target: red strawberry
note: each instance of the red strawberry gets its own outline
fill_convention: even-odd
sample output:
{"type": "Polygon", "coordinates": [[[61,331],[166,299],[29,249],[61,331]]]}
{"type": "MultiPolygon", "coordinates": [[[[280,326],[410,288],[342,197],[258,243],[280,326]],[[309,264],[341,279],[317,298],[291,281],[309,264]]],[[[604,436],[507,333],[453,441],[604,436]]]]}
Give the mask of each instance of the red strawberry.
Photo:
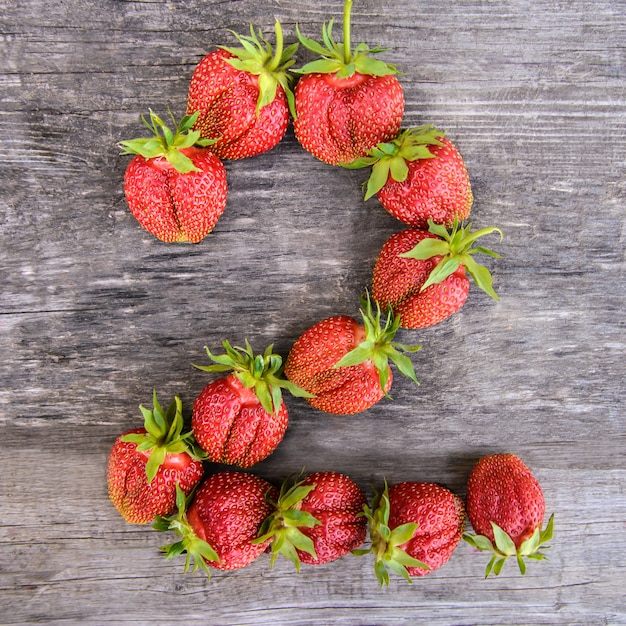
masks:
{"type": "Polygon", "coordinates": [[[171,530],[181,536],[180,540],[162,548],[168,559],[186,552],[185,572],[193,559],[193,572],[200,567],[210,576],[210,569],[233,570],[248,566],[265,551],[270,541],[260,542],[256,541],[262,522],[274,511],[270,501],[278,496],[278,490],[269,483],[257,476],[245,473],[224,471],[212,475],[201,484],[191,498],[186,498],[182,492],[178,492],[178,515],[168,518],[159,518],[153,528],[162,531],[171,530]]]}
{"type": "Polygon", "coordinates": [[[303,46],[322,57],[307,64],[295,73],[301,74],[295,89],[295,108],[294,129],[296,137],[303,147],[320,160],[333,165],[350,162],[359,157],[364,156],[379,143],[393,139],[399,132],[404,111],[404,97],[402,88],[396,76],[397,71],[394,67],[371,57],[384,50],[378,47],[371,49],[360,43],[353,52],[351,48],[350,19],[353,0],[346,0],[344,8],[343,29],[343,45],[336,44],[332,37],[333,20],[323,25],[324,46],[304,36],[298,30],[298,37],[303,46]]]}
{"type": "Polygon", "coordinates": [[[222,377],[207,385],[196,399],[193,406],[192,429],[198,445],[206,452],[210,461],[249,467],[270,455],[282,440],[288,424],[288,410],[282,398],[281,388],[295,395],[308,395],[293,384],[281,377],[282,360],[280,356],[272,353],[272,346],[268,347],[263,354],[255,356],[247,340],[245,348],[233,348],[228,341],[224,341],[225,355],[213,355],[207,347],[207,354],[217,364],[198,368],[206,371],[217,372],[233,371],[229,375],[222,377]]]}
{"type": "Polygon", "coordinates": [[[259,543],[271,538],[272,565],[279,553],[292,560],[299,572],[301,562],[312,565],[320,565],[340,558],[363,543],[366,535],[366,520],[361,514],[366,503],[365,495],[355,482],[346,476],[335,472],[317,472],[292,485],[290,480],[285,481],[276,504],[276,511],[268,517],[261,528],[259,543]]]}
{"type": "Polygon", "coordinates": [[[275,25],[276,39],[275,52],[260,31],[257,35],[251,25],[250,37],[235,35],[243,48],[222,47],[205,56],[194,71],[189,88],[187,113],[200,112],[194,128],[199,131],[202,137],[217,140],[211,148],[218,157],[225,159],[238,159],[252,156],[268,151],[280,142],[286,131],[290,117],[290,105],[293,110],[293,95],[289,84],[291,79],[286,70],[294,63],[293,56],[298,46],[297,42],[284,50],[282,30],[278,20],[275,25]]]}
{"type": "Polygon", "coordinates": [[[365,507],[365,515],[369,522],[372,545],[370,550],[355,552],[362,555],[373,551],[375,558],[374,570],[381,586],[390,582],[388,568],[401,575],[410,583],[412,577],[423,576],[440,567],[448,561],[461,539],[465,523],[465,514],[462,499],[445,488],[435,484],[419,482],[403,482],[388,488],[386,484],[383,493],[377,496],[372,509],[365,507]]]}
{"type": "Polygon", "coordinates": [[[469,292],[469,274],[480,288],[496,300],[499,299],[492,287],[492,277],[488,270],[474,261],[473,254],[480,252],[495,257],[499,255],[483,247],[471,247],[478,237],[494,232],[502,233],[496,228],[487,228],[471,233],[471,224],[463,228],[456,222],[450,232],[444,226],[435,224],[430,220],[430,230],[408,229],[392,235],[384,244],[373,268],[372,296],[381,308],[390,307],[400,319],[400,326],[407,328],[423,328],[439,323],[460,309],[464,304],[469,292]]]}
{"type": "Polygon", "coordinates": [[[403,352],[415,352],[421,346],[409,346],[393,341],[400,320],[390,314],[382,327],[380,308],[374,316],[370,299],[364,299],[362,310],[363,325],[348,315],[333,316],[315,324],[303,333],[293,345],[286,361],[284,372],[288,379],[312,395],[307,400],[311,406],[326,412],[338,414],[353,414],[367,409],[387,395],[392,383],[392,373],[388,360],[393,361],[401,373],[417,383],[411,361],[403,352]]]}
{"type": "Polygon", "coordinates": [[[223,163],[206,147],[210,142],[199,139],[199,133],[190,130],[196,116],[184,116],[173,133],[156,114],[150,111],[150,124],[143,118],[144,123],[155,133],[152,137],[119,142],[126,154],[136,154],[126,168],[124,179],[124,191],[130,211],[145,229],[159,239],[166,242],[199,242],[212,230],[225,209],[227,192],[226,172],[223,163]]]}
{"type": "Polygon", "coordinates": [[[370,155],[345,165],[350,168],[372,167],[372,172],[366,186],[365,201],[376,194],[383,207],[397,219],[413,227],[426,228],[428,219],[451,228],[455,220],[462,221],[469,216],[473,199],[468,173],[463,160],[453,143],[434,127],[426,126],[406,130],[398,135],[393,141],[380,144],[370,151],[370,155]]]}
{"type": "Polygon", "coordinates": [[[195,450],[191,433],[182,434],[183,423],[181,398],[176,397],[164,414],[155,391],[153,395],[153,411],[140,407],[144,417],[144,428],[130,430],[116,439],[108,459],[107,478],[109,497],[124,519],[130,523],[143,524],[150,522],[157,516],[169,515],[176,505],[176,485],[186,494],[190,493],[202,478],[203,468],[200,456],[195,450]]]}
{"type": "Polygon", "coordinates": [[[552,538],[553,530],[553,515],[544,531],[541,529],[545,514],[545,502],[541,487],[529,468],[515,454],[492,454],[479,460],[473,469],[468,480],[466,500],[468,517],[476,535],[466,534],[463,539],[480,550],[490,551],[493,555],[486,568],[486,578],[492,571],[496,576],[500,573],[504,563],[509,556],[515,556],[522,575],[526,570],[524,558],[543,560],[546,556],[538,551],[540,546],[552,538]]]}

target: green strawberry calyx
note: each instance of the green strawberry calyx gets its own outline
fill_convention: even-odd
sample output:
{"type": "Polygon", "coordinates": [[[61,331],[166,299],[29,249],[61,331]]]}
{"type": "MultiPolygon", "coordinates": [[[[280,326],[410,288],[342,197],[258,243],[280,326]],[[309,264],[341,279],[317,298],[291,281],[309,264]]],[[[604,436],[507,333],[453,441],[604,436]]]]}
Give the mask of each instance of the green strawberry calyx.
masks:
{"type": "Polygon", "coordinates": [[[176,498],[177,512],[170,517],[157,517],[152,526],[157,531],[172,531],[182,538],[177,541],[159,548],[166,556],[168,560],[186,552],[184,570],[185,574],[193,561],[192,573],[201,567],[210,579],[210,565],[206,561],[219,563],[220,557],[209,543],[197,536],[187,519],[186,513],[194,495],[194,490],[187,497],[177,483],[176,488],[176,498]]]}
{"type": "Polygon", "coordinates": [[[276,503],[267,496],[268,501],[272,504],[275,510],[263,522],[259,530],[258,536],[252,543],[261,544],[271,539],[270,548],[271,555],[270,566],[272,568],[276,559],[280,553],[293,562],[298,573],[301,563],[297,550],[305,552],[317,559],[313,540],[301,531],[301,528],[311,528],[322,523],[310,513],[301,510],[301,504],[305,497],[315,488],[315,484],[311,485],[303,485],[301,481],[288,478],[281,487],[278,499],[276,503]]]}
{"type": "Polygon", "coordinates": [[[323,45],[310,38],[304,36],[296,25],[297,35],[303,46],[321,57],[306,64],[298,70],[293,71],[298,74],[308,74],[312,73],[335,74],[339,78],[349,78],[356,73],[365,75],[382,76],[398,74],[398,70],[393,66],[371,56],[387,50],[379,47],[369,48],[365,43],[359,43],[353,51],[351,41],[351,15],[353,0],[346,0],[344,5],[343,20],[343,44],[337,43],[333,38],[332,32],[334,24],[334,18],[323,24],[322,31],[323,45]]]}
{"type": "Polygon", "coordinates": [[[393,341],[400,326],[400,316],[395,315],[389,308],[386,318],[383,322],[380,306],[376,302],[376,312],[374,313],[371,299],[367,293],[361,299],[361,314],[365,331],[365,338],[358,346],[343,356],[334,366],[336,368],[353,366],[369,361],[373,362],[379,374],[381,389],[385,391],[389,375],[389,361],[391,360],[402,374],[418,384],[413,365],[406,352],[413,353],[421,349],[421,345],[413,346],[393,341]]]}
{"type": "Polygon", "coordinates": [[[273,353],[273,344],[267,347],[263,354],[255,354],[249,342],[245,340],[245,347],[233,346],[225,339],[222,343],[225,353],[221,355],[215,355],[206,347],[207,356],[216,364],[205,366],[194,365],[198,369],[210,372],[230,372],[247,388],[252,389],[265,411],[273,415],[277,414],[281,406],[283,389],[297,397],[310,398],[314,396],[283,377],[283,361],[280,355],[273,353]]]}
{"type": "Polygon", "coordinates": [[[508,557],[515,557],[522,575],[526,574],[526,564],[524,559],[541,560],[548,559],[538,548],[548,549],[551,547],[544,544],[553,538],[554,515],[551,515],[545,530],[538,526],[530,537],[520,544],[519,549],[515,545],[512,538],[500,527],[492,521],[490,522],[493,530],[495,545],[487,536],[464,533],[463,538],[467,543],[481,551],[488,551],[493,555],[486,567],[484,578],[488,578],[490,574],[499,575],[508,557]]]}
{"type": "Polygon", "coordinates": [[[471,232],[471,223],[463,227],[456,218],[450,231],[444,226],[428,219],[429,231],[438,238],[425,238],[411,250],[398,256],[420,260],[427,260],[435,256],[443,257],[432,271],[419,291],[423,291],[429,286],[443,281],[463,265],[478,286],[495,300],[500,300],[492,286],[492,276],[487,268],[477,263],[472,256],[477,253],[482,253],[495,258],[502,258],[496,252],[481,246],[473,247],[474,242],[481,237],[496,232],[503,238],[502,232],[499,228],[491,227],[481,229],[471,232]]]}
{"type": "Polygon", "coordinates": [[[412,580],[407,568],[416,567],[431,570],[427,564],[409,555],[403,548],[415,535],[418,527],[418,523],[406,523],[391,529],[389,526],[390,504],[387,481],[382,493],[376,494],[371,508],[366,504],[361,515],[367,518],[370,531],[371,547],[367,549],[352,550],[352,554],[359,556],[374,553],[374,570],[381,587],[390,583],[389,569],[401,576],[412,585],[412,580]]]}
{"type": "Polygon", "coordinates": [[[185,453],[197,460],[207,458],[196,443],[191,430],[183,434],[184,422],[182,411],[182,401],[177,395],[164,413],[158,400],[156,390],[153,390],[153,409],[150,410],[142,406],[139,407],[144,417],[144,427],[147,433],[131,433],[121,437],[121,441],[136,444],[137,451],[149,453],[146,465],[146,475],[150,484],[165,461],[167,454],[176,454],[185,453]]]}
{"type": "Polygon", "coordinates": [[[122,155],[139,155],[147,159],[157,159],[162,158],[166,160],[180,173],[197,172],[201,171],[183,151],[194,146],[206,147],[216,142],[216,139],[201,139],[199,131],[192,130],[192,126],[197,121],[198,111],[191,115],[184,115],[177,124],[172,112],[170,112],[175,128],[173,132],[161,118],[150,109],[149,114],[149,121],[142,115],[141,119],[145,126],[154,134],[150,137],[122,141],[118,144],[123,150],[122,155]]]}
{"type": "Polygon", "coordinates": [[[272,103],[276,97],[277,89],[280,84],[285,93],[291,113],[295,116],[295,104],[293,92],[291,88],[293,78],[287,70],[295,63],[294,55],[299,46],[298,41],[285,48],[282,28],[280,22],[276,19],[275,24],[276,43],[274,47],[266,40],[260,28],[257,33],[251,23],[250,28],[250,36],[244,36],[231,31],[242,47],[220,47],[235,56],[225,60],[236,69],[254,75],[258,77],[259,93],[257,101],[257,115],[264,106],[272,103]]]}
{"type": "Polygon", "coordinates": [[[421,159],[436,158],[429,149],[429,145],[443,146],[441,138],[445,135],[431,124],[419,127],[410,128],[400,132],[396,138],[389,142],[381,142],[370,151],[369,155],[341,165],[348,169],[372,168],[370,178],[364,183],[364,200],[368,200],[380,191],[387,183],[390,176],[394,181],[402,183],[407,180],[409,169],[407,163],[421,159]]]}

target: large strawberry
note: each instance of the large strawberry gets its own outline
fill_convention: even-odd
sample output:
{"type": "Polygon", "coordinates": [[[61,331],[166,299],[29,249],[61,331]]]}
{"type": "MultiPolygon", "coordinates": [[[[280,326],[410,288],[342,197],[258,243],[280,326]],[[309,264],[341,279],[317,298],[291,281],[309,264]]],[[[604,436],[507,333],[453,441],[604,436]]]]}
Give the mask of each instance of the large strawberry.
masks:
{"type": "Polygon", "coordinates": [[[416,352],[421,346],[410,346],[396,342],[394,338],[399,326],[399,318],[389,314],[382,324],[380,307],[374,314],[371,299],[363,298],[361,312],[363,324],[348,315],[337,315],[318,322],[303,333],[292,346],[285,364],[284,372],[288,379],[312,395],[305,400],[312,406],[325,412],[339,414],[352,414],[366,410],[387,395],[392,383],[392,371],[389,364],[390,359],[401,373],[417,383],[412,363],[404,352],[416,352]]]}
{"type": "Polygon", "coordinates": [[[278,490],[260,477],[247,473],[223,471],[212,475],[205,480],[188,499],[179,489],[177,499],[178,511],[175,516],[159,518],[154,525],[155,529],[162,531],[171,530],[181,537],[179,541],[161,548],[168,559],[186,552],[185,572],[193,560],[192,572],[200,567],[210,576],[211,568],[222,570],[233,570],[247,566],[262,554],[269,545],[269,541],[256,542],[262,522],[274,511],[270,501],[278,496],[278,490]]]}
{"type": "Polygon", "coordinates": [[[201,457],[195,447],[191,432],[183,433],[182,401],[176,396],[165,413],[162,409],[155,391],[153,395],[153,411],[140,406],[144,419],[144,427],[128,431],[117,438],[109,455],[107,469],[107,480],[109,497],[122,516],[130,523],[144,524],[150,522],[156,517],[170,514],[175,507],[177,484],[185,494],[189,494],[202,478],[203,472],[201,457]]]}
{"type": "Polygon", "coordinates": [[[466,533],[463,538],[472,546],[489,552],[493,555],[486,568],[486,578],[492,571],[496,576],[500,573],[505,562],[510,557],[516,558],[521,574],[526,572],[525,558],[542,561],[546,556],[538,549],[552,538],[554,515],[550,517],[546,528],[541,530],[545,514],[545,501],[541,487],[531,471],[516,454],[506,453],[485,456],[478,461],[472,470],[467,484],[466,505],[469,520],[476,535],[466,533]]]}
{"type": "Polygon", "coordinates": [[[275,504],[276,509],[265,521],[260,531],[259,543],[271,540],[272,565],[279,553],[293,561],[298,572],[301,564],[320,565],[338,559],[360,546],[365,540],[367,522],[361,514],[367,501],[360,487],[351,478],[336,472],[316,472],[293,484],[288,478],[283,485],[279,497],[275,504]]]}
{"type": "Polygon", "coordinates": [[[386,483],[384,491],[376,497],[372,508],[365,507],[364,513],[369,523],[372,545],[369,550],[356,551],[357,556],[373,552],[375,558],[374,569],[381,586],[390,582],[389,570],[396,572],[410,582],[412,577],[424,576],[447,562],[461,540],[465,523],[465,513],[462,499],[444,487],[432,483],[414,482],[404,482],[388,487],[386,483]]]}
{"type": "Polygon", "coordinates": [[[124,191],[130,211],[145,229],[159,239],[166,242],[186,242],[199,243],[213,228],[226,207],[227,187],[226,171],[223,164],[207,147],[211,142],[200,139],[199,133],[190,129],[197,116],[184,116],[173,133],[165,124],[161,118],[151,111],[150,122],[142,117],[144,123],[153,133],[152,137],[119,142],[124,154],[135,155],[126,168],[124,179],[124,191]]]}
{"type": "Polygon", "coordinates": [[[297,396],[309,395],[282,377],[282,358],[272,352],[273,346],[269,346],[263,354],[255,355],[248,341],[244,347],[232,347],[227,340],[222,344],[226,352],[222,355],[213,355],[207,347],[207,354],[216,364],[197,367],[208,372],[232,372],[206,385],[193,404],[192,429],[197,443],[207,454],[210,461],[217,463],[233,464],[244,468],[249,467],[270,455],[282,440],[288,425],[288,410],[282,398],[282,388],[297,396]]]}
{"type": "Polygon", "coordinates": [[[399,133],[404,110],[404,95],[394,67],[371,56],[384,51],[380,48],[369,48],[361,42],[352,51],[351,40],[351,19],[352,0],[346,0],[344,8],[342,46],[333,40],[332,31],[334,20],[324,24],[322,31],[324,46],[298,32],[299,41],[308,49],[321,57],[307,64],[295,72],[301,75],[294,90],[296,113],[294,128],[296,137],[303,147],[320,160],[333,165],[350,162],[359,157],[364,156],[379,143],[392,139],[399,133]]]}
{"type": "Polygon", "coordinates": [[[471,224],[463,227],[457,221],[450,230],[429,220],[429,230],[409,229],[394,234],[384,243],[374,266],[372,284],[372,296],[381,308],[390,307],[400,319],[400,326],[407,328],[423,328],[439,323],[460,309],[466,301],[469,291],[469,274],[480,288],[496,300],[499,299],[492,286],[492,278],[487,268],[477,263],[472,255],[483,252],[493,257],[500,257],[496,253],[483,247],[473,247],[474,242],[480,237],[495,232],[502,233],[496,228],[486,228],[471,232],[471,224]]]}
{"type": "Polygon", "coordinates": [[[390,142],[380,144],[372,150],[368,156],[345,165],[350,168],[371,167],[371,175],[366,184],[365,201],[376,194],[383,207],[397,219],[413,227],[425,228],[429,219],[451,228],[455,220],[462,221],[469,216],[473,201],[469,177],[465,164],[455,145],[438,130],[432,126],[406,129],[390,142]]]}
{"type": "Polygon", "coordinates": [[[222,159],[238,159],[252,156],[268,151],[280,142],[287,129],[293,104],[293,94],[290,88],[291,77],[286,70],[294,63],[293,55],[298,47],[297,43],[284,49],[282,29],[278,20],[275,24],[276,41],[275,48],[250,26],[250,36],[235,35],[243,47],[221,47],[205,56],[195,69],[189,86],[187,113],[199,112],[199,116],[194,128],[199,131],[202,137],[216,140],[211,150],[222,159]]]}

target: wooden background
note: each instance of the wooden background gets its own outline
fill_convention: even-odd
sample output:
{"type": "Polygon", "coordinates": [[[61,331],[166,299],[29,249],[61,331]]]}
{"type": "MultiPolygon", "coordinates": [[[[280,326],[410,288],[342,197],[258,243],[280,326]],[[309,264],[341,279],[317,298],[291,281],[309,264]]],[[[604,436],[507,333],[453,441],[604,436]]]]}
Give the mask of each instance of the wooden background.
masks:
{"type": "Polygon", "coordinates": [[[223,338],[240,344],[246,337],[258,351],[272,342],[283,356],[304,329],[331,314],[358,314],[358,297],[368,285],[375,258],[386,238],[403,227],[373,200],[363,203],[360,188],[364,173],[325,166],[303,151],[290,130],[282,144],[263,156],[226,164],[230,185],[227,208],[213,233],[198,246],[163,244],[141,229],[126,208],[121,181],[128,158],[120,156],[117,141],[144,135],[139,117],[149,109],[183,114],[188,83],[197,62],[217,45],[234,44],[228,28],[245,34],[251,21],[271,35],[275,16],[292,42],[297,21],[305,34],[319,38],[323,21],[335,16],[341,25],[342,1],[218,0],[0,0],[0,185],[2,192],[0,223],[0,420],[0,624],[209,624],[213,625],[626,624],[626,527],[624,395],[624,209],[626,194],[626,4],[621,0],[406,0],[354,0],[353,39],[390,48],[382,57],[402,69],[406,101],[405,126],[435,122],[457,144],[466,161],[475,194],[472,222],[478,227],[497,225],[504,231],[500,260],[488,260],[501,301],[496,303],[474,287],[463,310],[436,328],[401,333],[401,340],[424,345],[413,359],[421,386],[396,378],[393,397],[359,416],[335,417],[315,411],[299,399],[288,400],[291,425],[278,451],[253,471],[277,483],[299,469],[344,471],[370,494],[384,479],[438,481],[463,496],[470,467],[482,455],[503,450],[518,453],[536,473],[557,523],[549,562],[532,564],[523,578],[511,562],[498,578],[482,579],[486,557],[462,543],[446,566],[411,585],[394,576],[390,588],[379,590],[368,556],[295,571],[283,558],[270,570],[267,554],[242,571],[183,575],[182,560],[165,562],[157,549],[166,539],[149,528],[126,525],[106,498],[105,461],[116,435],[142,422],[138,404],[149,404],[154,386],[163,402],[180,393],[187,411],[210,376],[191,366],[206,363],[205,344],[217,351],[223,338]]]}

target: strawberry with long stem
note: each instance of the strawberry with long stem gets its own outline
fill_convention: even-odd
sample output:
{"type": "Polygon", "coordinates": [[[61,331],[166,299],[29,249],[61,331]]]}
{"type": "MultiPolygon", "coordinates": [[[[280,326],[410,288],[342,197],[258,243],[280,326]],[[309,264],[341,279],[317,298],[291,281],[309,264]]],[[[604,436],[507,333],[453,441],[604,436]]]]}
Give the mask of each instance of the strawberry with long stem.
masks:
{"type": "Polygon", "coordinates": [[[352,0],[345,0],[343,16],[343,45],[333,39],[334,18],[324,24],[322,30],[323,45],[307,37],[298,30],[298,38],[303,46],[320,57],[293,72],[301,75],[294,90],[296,114],[294,121],[294,130],[297,139],[305,149],[322,161],[334,165],[349,162],[365,155],[379,143],[393,139],[399,132],[404,111],[404,97],[402,88],[396,76],[398,72],[395,67],[372,56],[384,51],[378,47],[371,48],[361,42],[352,50],[351,23],[352,0]]]}

